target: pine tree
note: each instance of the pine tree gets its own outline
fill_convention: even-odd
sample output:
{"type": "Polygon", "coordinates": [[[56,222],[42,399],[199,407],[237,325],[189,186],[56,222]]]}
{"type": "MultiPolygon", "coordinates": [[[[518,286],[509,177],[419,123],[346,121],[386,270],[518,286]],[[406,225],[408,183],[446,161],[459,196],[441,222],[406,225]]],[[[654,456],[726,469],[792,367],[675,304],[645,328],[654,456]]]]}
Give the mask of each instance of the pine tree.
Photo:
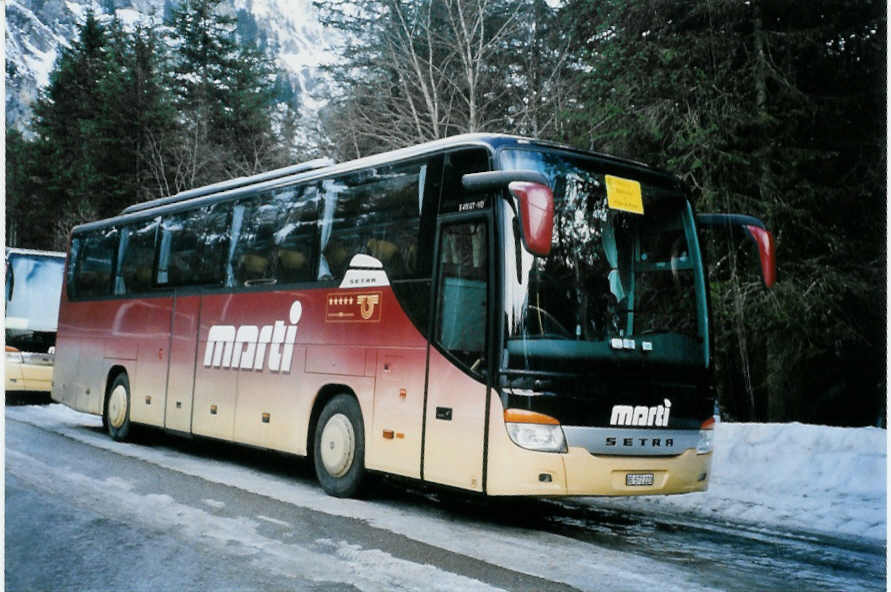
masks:
{"type": "Polygon", "coordinates": [[[236,39],[236,19],[221,13],[221,0],[188,0],[178,8],[171,9],[170,23],[178,43],[174,58],[175,86],[182,127],[178,144],[176,188],[182,189],[253,172],[278,165],[284,152],[274,133],[273,123],[275,102],[274,87],[276,71],[271,59],[252,42],[236,39]]]}
{"type": "Polygon", "coordinates": [[[36,171],[35,194],[26,196],[30,206],[47,211],[60,213],[53,246],[63,246],[66,229],[85,220],[79,214],[96,212],[111,178],[111,172],[106,167],[106,148],[102,135],[101,86],[109,69],[109,56],[106,30],[90,11],[72,46],[62,50],[55,69],[51,75],[49,87],[42,93],[35,105],[33,126],[36,136],[34,163],[40,163],[40,169],[36,171]],[[87,202],[90,207],[82,207],[80,202],[87,202]]]}
{"type": "Polygon", "coordinates": [[[36,103],[32,125],[36,138],[31,142],[13,137],[22,153],[21,176],[27,181],[18,185],[11,199],[21,206],[16,215],[17,226],[24,229],[29,210],[37,209],[50,218],[38,227],[51,229],[50,235],[41,236],[39,230],[28,223],[28,240],[44,247],[64,248],[70,228],[81,222],[114,215],[127,205],[168,192],[169,184],[163,163],[168,158],[161,149],[175,124],[175,113],[161,71],[166,53],[156,30],[151,27],[138,28],[131,35],[115,19],[105,25],[92,13],[88,13],[72,46],[62,51],[47,88],[36,103]]]}
{"type": "Polygon", "coordinates": [[[736,418],[865,423],[876,417],[883,388],[880,364],[863,362],[884,349],[883,318],[873,302],[883,274],[882,230],[873,213],[883,208],[882,125],[885,16],[880,4],[866,0],[854,3],[828,0],[810,4],[805,11],[765,2],[575,1],[564,6],[565,27],[575,41],[575,77],[580,91],[577,106],[566,113],[571,123],[561,140],[663,165],[683,176],[700,196],[700,209],[757,213],[777,232],[781,281],[770,294],[761,290],[756,274],[747,274],[734,240],[710,244],[713,257],[712,292],[718,327],[728,324],[717,340],[722,405],[736,418]],[[857,405],[844,404],[856,395],[857,405]]]}
{"type": "Polygon", "coordinates": [[[177,7],[169,6],[172,28],[165,38],[157,25],[138,26],[129,32],[116,18],[98,17],[89,11],[71,47],[62,50],[48,85],[35,106],[32,123],[33,141],[12,132],[7,138],[7,148],[12,155],[7,183],[11,234],[29,246],[64,249],[69,230],[78,223],[115,215],[128,205],[177,192],[181,189],[288,164],[295,151],[286,141],[295,134],[293,108],[276,109],[276,78],[282,78],[268,55],[253,43],[238,42],[231,18],[217,14],[222,0],[196,0],[177,7]],[[36,225],[29,222],[36,212],[48,219],[36,225]]]}

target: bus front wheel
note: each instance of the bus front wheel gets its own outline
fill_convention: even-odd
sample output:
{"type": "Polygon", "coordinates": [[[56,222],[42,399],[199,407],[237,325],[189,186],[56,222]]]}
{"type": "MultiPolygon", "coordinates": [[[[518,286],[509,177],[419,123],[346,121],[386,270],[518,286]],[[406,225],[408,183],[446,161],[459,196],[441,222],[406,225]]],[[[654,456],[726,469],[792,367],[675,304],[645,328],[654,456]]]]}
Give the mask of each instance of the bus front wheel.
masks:
{"type": "Polygon", "coordinates": [[[328,401],[322,410],[315,428],[313,454],[316,475],[323,488],[328,494],[338,497],[353,497],[359,493],[365,472],[364,461],[364,426],[358,402],[350,395],[340,394],[328,401]]]}
{"type": "Polygon", "coordinates": [[[105,411],[104,422],[111,437],[117,441],[123,441],[128,438],[130,431],[130,389],[128,377],[124,372],[117,375],[110,386],[105,405],[105,411]]]}

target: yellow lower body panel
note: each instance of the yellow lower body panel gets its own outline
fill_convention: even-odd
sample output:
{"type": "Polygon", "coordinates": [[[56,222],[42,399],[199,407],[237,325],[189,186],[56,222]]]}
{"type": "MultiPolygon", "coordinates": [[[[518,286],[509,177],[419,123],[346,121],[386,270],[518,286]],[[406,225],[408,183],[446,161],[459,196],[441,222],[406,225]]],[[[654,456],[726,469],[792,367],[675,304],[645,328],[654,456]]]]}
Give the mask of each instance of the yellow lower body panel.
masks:
{"type": "Polygon", "coordinates": [[[699,454],[691,449],[677,456],[664,457],[596,456],[581,448],[572,448],[563,457],[567,479],[567,495],[642,495],[686,493],[707,490],[712,458],[711,454],[699,454]],[[652,474],[652,485],[632,485],[637,475],[646,476],[652,474]]]}

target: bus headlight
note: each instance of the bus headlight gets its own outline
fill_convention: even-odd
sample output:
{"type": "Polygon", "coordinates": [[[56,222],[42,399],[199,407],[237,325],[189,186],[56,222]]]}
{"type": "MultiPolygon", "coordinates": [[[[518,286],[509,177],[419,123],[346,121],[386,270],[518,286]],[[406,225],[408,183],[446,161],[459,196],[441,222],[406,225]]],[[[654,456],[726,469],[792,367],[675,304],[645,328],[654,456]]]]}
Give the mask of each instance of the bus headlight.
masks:
{"type": "Polygon", "coordinates": [[[505,425],[509,436],[514,443],[523,448],[546,452],[567,452],[566,440],[561,426],[555,418],[532,411],[516,409],[509,409],[504,412],[505,425]]]}
{"type": "Polygon", "coordinates": [[[699,437],[696,449],[697,454],[705,454],[713,451],[714,443],[714,430],[715,422],[714,418],[711,418],[702,423],[699,433],[699,437]]]}

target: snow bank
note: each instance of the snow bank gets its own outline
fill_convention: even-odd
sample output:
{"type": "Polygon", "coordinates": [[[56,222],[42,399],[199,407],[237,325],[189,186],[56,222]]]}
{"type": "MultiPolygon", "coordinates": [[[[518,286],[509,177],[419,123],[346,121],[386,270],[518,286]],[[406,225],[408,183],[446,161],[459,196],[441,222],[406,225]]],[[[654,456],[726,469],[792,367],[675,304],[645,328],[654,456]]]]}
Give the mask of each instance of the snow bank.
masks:
{"type": "Polygon", "coordinates": [[[636,498],[596,499],[590,503],[648,512],[680,512],[698,515],[713,520],[750,523],[761,527],[822,533],[884,541],[886,537],[886,430],[875,428],[842,428],[797,424],[744,424],[722,423],[717,426],[714,457],[709,491],[679,496],[649,496],[636,498]]]}

